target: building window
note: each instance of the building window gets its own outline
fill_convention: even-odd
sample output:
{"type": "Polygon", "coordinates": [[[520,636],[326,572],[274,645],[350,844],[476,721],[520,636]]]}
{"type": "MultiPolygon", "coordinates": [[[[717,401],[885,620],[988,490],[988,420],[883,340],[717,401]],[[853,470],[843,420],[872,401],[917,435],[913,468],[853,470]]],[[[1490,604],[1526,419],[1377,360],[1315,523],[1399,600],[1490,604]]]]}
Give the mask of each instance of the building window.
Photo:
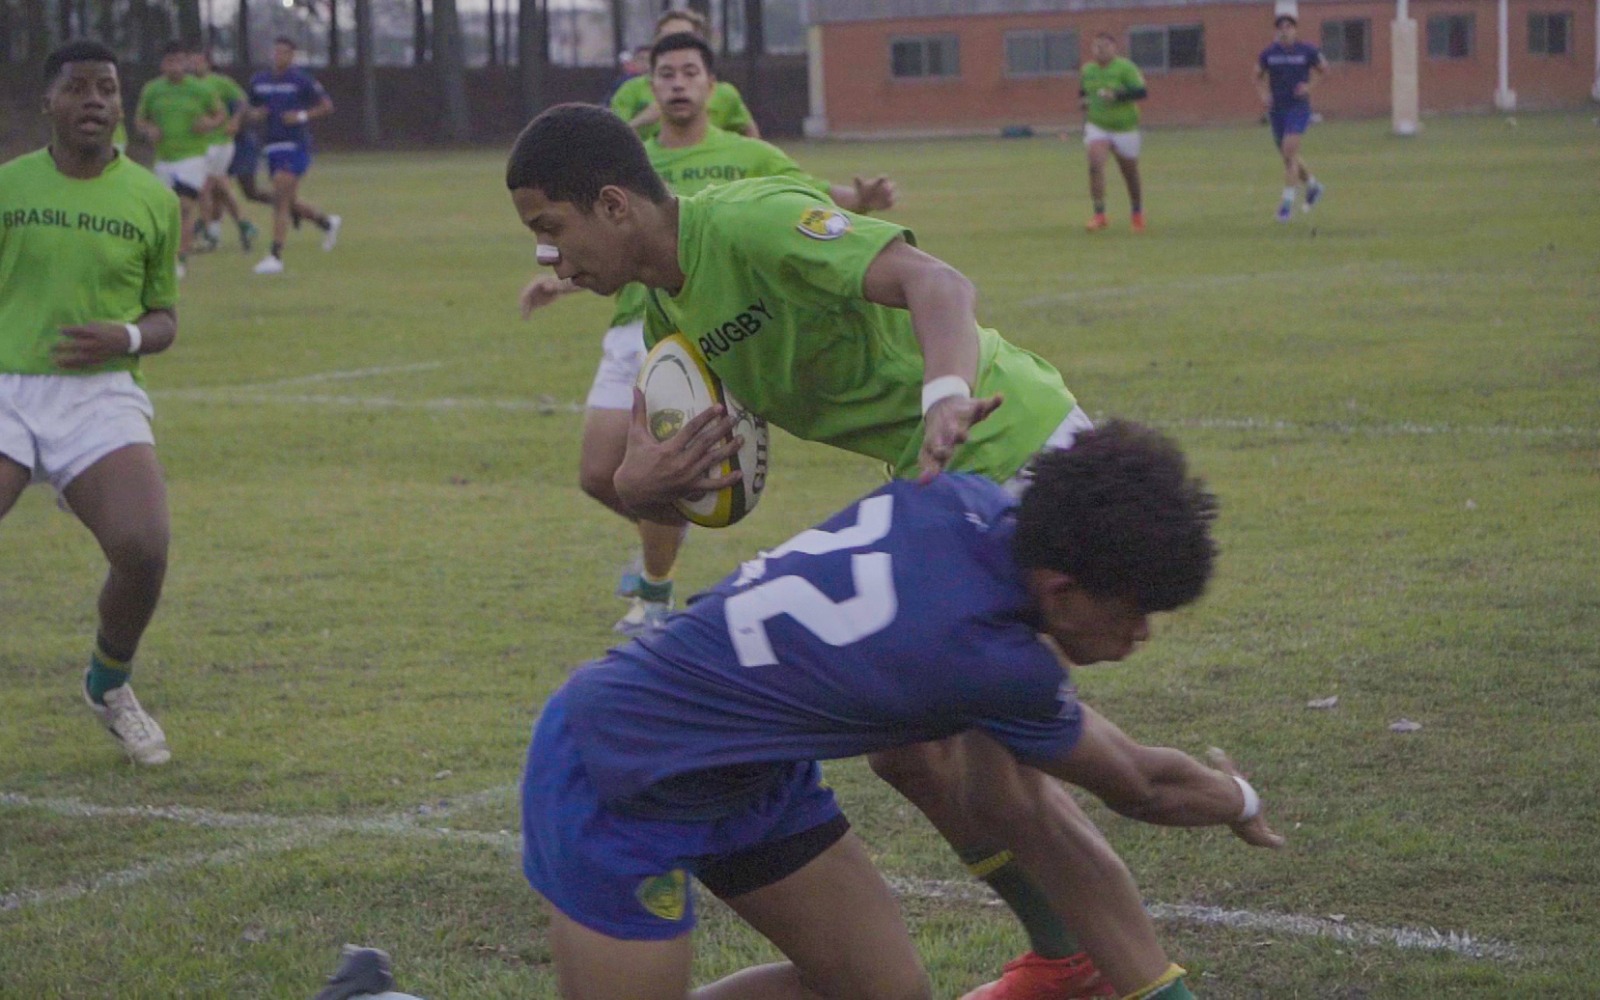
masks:
{"type": "Polygon", "coordinates": [[[897,79],[952,77],[959,76],[959,52],[957,35],[935,35],[929,36],[896,38],[891,41],[891,75],[897,79]]]}
{"type": "Polygon", "coordinates": [[[1473,16],[1469,14],[1431,16],[1427,22],[1427,48],[1429,57],[1441,59],[1463,59],[1471,57],[1474,38],[1473,16]]]}
{"type": "Polygon", "coordinates": [[[1070,74],[1080,67],[1079,35],[1074,31],[1011,31],[1004,35],[1006,76],[1017,77],[1070,74]]]}
{"type": "Polygon", "coordinates": [[[1571,13],[1535,13],[1528,16],[1529,52],[1535,54],[1557,56],[1570,54],[1571,13]]]}
{"type": "Polygon", "coordinates": [[[1129,57],[1140,69],[1151,71],[1204,68],[1205,62],[1203,25],[1184,26],[1135,27],[1129,31],[1129,57]]]}
{"type": "Polygon", "coordinates": [[[1339,21],[1327,21],[1322,23],[1322,52],[1329,63],[1366,64],[1369,59],[1370,21],[1365,18],[1339,21]]]}

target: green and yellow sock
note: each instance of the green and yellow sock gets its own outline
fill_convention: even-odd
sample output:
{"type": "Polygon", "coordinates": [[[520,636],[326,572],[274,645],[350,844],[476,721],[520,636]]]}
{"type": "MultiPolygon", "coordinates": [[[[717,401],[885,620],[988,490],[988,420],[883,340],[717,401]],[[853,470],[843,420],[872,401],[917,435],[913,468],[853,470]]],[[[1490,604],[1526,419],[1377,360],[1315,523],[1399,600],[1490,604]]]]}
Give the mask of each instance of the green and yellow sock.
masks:
{"type": "Polygon", "coordinates": [[[638,596],[643,600],[649,602],[666,603],[671,600],[673,589],[673,581],[671,576],[660,578],[653,577],[648,572],[642,572],[638,596]]]}
{"type": "Polygon", "coordinates": [[[95,647],[91,655],[86,687],[90,699],[97,704],[104,704],[104,695],[109,691],[127,683],[131,672],[131,657],[119,658],[106,651],[103,639],[97,637],[95,647]]]}
{"type": "Polygon", "coordinates": [[[1195,1000],[1194,994],[1187,988],[1183,978],[1187,971],[1175,964],[1170,964],[1168,969],[1160,978],[1129,995],[1123,1000],[1195,1000]]]}
{"type": "Polygon", "coordinates": [[[1026,932],[1033,952],[1044,959],[1062,959],[1079,953],[1083,949],[1057,916],[1040,888],[1015,860],[1010,850],[983,850],[958,851],[958,855],[973,876],[989,885],[1016,916],[1026,932]]]}

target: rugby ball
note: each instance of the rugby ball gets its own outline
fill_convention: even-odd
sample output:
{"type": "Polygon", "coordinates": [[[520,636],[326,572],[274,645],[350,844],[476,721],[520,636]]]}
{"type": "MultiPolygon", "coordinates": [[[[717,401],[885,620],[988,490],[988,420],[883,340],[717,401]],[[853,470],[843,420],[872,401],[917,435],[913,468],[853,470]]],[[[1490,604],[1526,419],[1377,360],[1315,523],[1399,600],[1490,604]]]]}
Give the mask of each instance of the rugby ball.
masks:
{"type": "Polygon", "coordinates": [[[734,434],[743,437],[743,445],[735,455],[708,470],[713,476],[741,471],[741,480],[729,487],[676,501],[678,511],[695,525],[716,528],[734,524],[754,509],[764,489],[769,461],[769,435],[766,421],[752,413],[726,392],[719,378],[713,373],[698,350],[683,334],[674,334],[659,341],[645,359],[637,382],[644,395],[649,429],[656,441],[665,441],[697,415],[713,405],[722,404],[735,421],[734,434]]]}

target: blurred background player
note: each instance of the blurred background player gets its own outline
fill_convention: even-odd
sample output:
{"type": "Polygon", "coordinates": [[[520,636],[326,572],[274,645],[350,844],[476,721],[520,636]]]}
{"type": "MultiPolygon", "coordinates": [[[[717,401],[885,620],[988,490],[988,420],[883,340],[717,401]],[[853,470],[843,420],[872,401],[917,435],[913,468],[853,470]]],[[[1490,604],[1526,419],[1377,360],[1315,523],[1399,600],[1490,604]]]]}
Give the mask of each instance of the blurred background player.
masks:
{"type": "MultiPolygon", "coordinates": [[[[689,879],[696,879],[778,947],[788,961],[746,969],[694,995],[721,999],[913,1000],[932,996],[896,900],[822,780],[817,762],[969,733],[981,750],[971,761],[975,777],[1001,781],[1019,762],[1084,788],[1125,816],[1165,826],[1225,825],[1252,846],[1278,847],[1253,788],[1219,755],[1215,770],[1173,749],[1140,746],[1076,697],[1066,666],[1121,661],[1149,637],[1149,617],[1198,599],[1212,571],[1214,503],[1171,442],[1138,425],[1115,422],[1084,434],[1074,449],[1039,456],[1031,489],[1019,501],[1001,485],[974,475],[943,475],[926,485],[896,480],[822,524],[755,558],[702,594],[665,627],[580,668],[545,705],[528,750],[522,798],[524,872],[552,909],[548,935],[563,997],[650,1000],[688,996],[696,915],[689,879]]],[[[1168,961],[1135,894],[1090,896],[1081,903],[1086,921],[1114,928],[1116,958],[1105,966],[1115,995],[1176,1000],[1190,997],[1182,969],[1168,961]]],[[[696,450],[694,420],[672,442],[696,450]]]]}
{"type": "Polygon", "coordinates": [[[193,227],[200,216],[199,199],[207,179],[207,153],[213,132],[226,120],[227,114],[213,90],[189,73],[192,52],[183,42],[173,41],[164,46],[160,75],[142,88],[136,108],[136,127],[155,147],[154,173],[177,194],[181,206],[183,227],[178,252],[177,275],[182,278],[193,243],[193,227]]]}
{"type": "Polygon", "coordinates": [[[332,113],[333,103],[321,85],[308,73],[293,65],[296,51],[293,40],[281,36],[274,42],[272,70],[255,75],[248,90],[253,119],[263,123],[263,146],[274,197],[273,241],[269,253],[253,268],[256,274],[273,275],[284,273],[282,252],[293,213],[313,222],[324,232],[323,251],[334,249],[342,222],[339,215],[329,215],[298,199],[299,184],[312,163],[309,122],[332,113]]]}
{"type": "MultiPolygon", "coordinates": [[[[642,74],[619,87],[610,102],[611,109],[638,132],[641,138],[648,138],[656,134],[662,111],[654,99],[648,66],[642,74]]],[[[725,81],[717,81],[708,100],[707,112],[710,123],[717,128],[759,139],[759,129],[737,88],[725,81]]],[[[665,12],[658,20],[654,37],[656,41],[673,34],[690,33],[709,43],[710,36],[706,19],[696,11],[686,9],[665,12]]]]}
{"type": "MultiPolygon", "coordinates": [[[[646,55],[653,97],[661,109],[660,133],[643,143],[650,163],[674,194],[686,195],[735,178],[788,176],[831,197],[838,205],[861,213],[889,209],[895,204],[896,188],[885,176],[838,186],[812,177],[776,146],[712,127],[707,106],[716,84],[713,53],[706,41],[688,32],[664,36],[646,55]]],[[[673,573],[685,528],[641,519],[618,504],[612,481],[626,449],[634,384],[646,353],[643,328],[648,292],[642,285],[632,284],[621,290],[603,345],[603,357],[586,402],[579,482],[586,493],[636,523],[641,543],[641,556],[625,570],[617,592],[631,601],[630,609],[616,625],[616,631],[630,636],[660,625],[673,605],[673,573]]],[[[574,286],[544,274],[526,286],[521,300],[525,316],[574,286]]]]}
{"type": "Polygon", "coordinates": [[[619,56],[619,72],[608,89],[604,103],[609,105],[624,84],[648,72],[649,45],[642,45],[630,50],[624,50],[619,56]]]}
{"type": "MultiPolygon", "coordinates": [[[[138,764],[159,765],[171,759],[163,730],[138,702],[128,682],[138,645],[157,607],[167,567],[169,520],[165,487],[150,428],[152,406],[138,379],[140,356],[164,351],[177,336],[175,253],[181,225],[179,203],[160,181],[116,150],[112,140],[123,113],[117,57],[98,42],[76,41],[57,49],[45,59],[45,112],[52,128],[50,146],[0,166],[0,518],[6,514],[32,480],[47,481],[96,539],[110,566],[98,600],[98,630],[82,685],[89,708],[138,764]]],[[[160,98],[154,113],[176,131],[179,117],[160,98]]],[[[185,93],[185,116],[200,103],[185,93]]]]}
{"type": "Polygon", "coordinates": [[[1317,47],[1297,41],[1297,19],[1290,14],[1281,14],[1275,19],[1276,38],[1259,56],[1255,76],[1258,94],[1267,110],[1275,144],[1279,150],[1285,167],[1285,184],[1276,216],[1281,223],[1291,220],[1298,184],[1305,184],[1304,211],[1310,211],[1320,198],[1324,190],[1300,156],[1301,139],[1311,124],[1310,92],[1327,69],[1327,62],[1317,47]]]}
{"type": "Polygon", "coordinates": [[[244,89],[226,73],[215,72],[208,54],[200,50],[191,56],[191,74],[212,90],[223,105],[227,118],[208,138],[210,144],[206,152],[207,176],[200,200],[202,228],[196,233],[213,249],[221,243],[221,216],[226,212],[236,224],[242,251],[250,251],[256,232],[255,226],[241,214],[240,207],[227,182],[235,155],[235,140],[248,105],[244,89]]]}
{"type": "Polygon", "coordinates": [[[1129,60],[1116,55],[1115,41],[1109,33],[1099,32],[1091,43],[1092,60],[1080,70],[1080,98],[1086,113],[1084,140],[1087,149],[1090,189],[1094,214],[1085,227],[1093,233],[1109,226],[1105,208],[1105,166],[1108,156],[1114,155],[1127,187],[1130,201],[1132,230],[1142,232],[1145,228],[1138,160],[1141,148],[1140,113],[1136,103],[1147,96],[1145,81],[1137,67],[1129,60]]]}

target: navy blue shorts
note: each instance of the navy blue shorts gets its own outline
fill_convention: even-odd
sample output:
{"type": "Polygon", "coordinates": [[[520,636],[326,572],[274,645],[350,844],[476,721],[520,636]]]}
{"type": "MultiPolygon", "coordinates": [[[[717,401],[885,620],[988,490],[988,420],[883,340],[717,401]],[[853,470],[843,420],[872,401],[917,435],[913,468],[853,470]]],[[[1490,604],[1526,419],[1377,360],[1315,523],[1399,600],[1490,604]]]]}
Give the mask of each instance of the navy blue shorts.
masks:
{"type": "Polygon", "coordinates": [[[269,177],[283,171],[302,177],[309,169],[311,162],[311,156],[308,148],[300,145],[282,145],[273,142],[266,147],[266,156],[269,177]]]}
{"type": "Polygon", "coordinates": [[[1275,145],[1281,147],[1285,135],[1297,135],[1304,134],[1310,126],[1311,110],[1309,103],[1282,109],[1273,109],[1268,113],[1275,145]]]}
{"type": "Polygon", "coordinates": [[[668,940],[689,932],[695,925],[694,896],[689,879],[729,858],[835,823],[842,827],[842,814],[831,791],[822,785],[820,767],[813,761],[784,766],[791,772],[757,801],[734,814],[710,821],[676,821],[642,818],[617,811],[601,801],[584,768],[569,725],[563,691],[548,701],[532,735],[522,788],[523,868],[530,885],[566,916],[597,933],[624,940],[668,940]]]}
{"type": "Polygon", "coordinates": [[[238,177],[253,176],[259,168],[260,152],[258,143],[252,138],[246,138],[242,133],[235,137],[233,155],[228,168],[228,175],[238,177]]]}

